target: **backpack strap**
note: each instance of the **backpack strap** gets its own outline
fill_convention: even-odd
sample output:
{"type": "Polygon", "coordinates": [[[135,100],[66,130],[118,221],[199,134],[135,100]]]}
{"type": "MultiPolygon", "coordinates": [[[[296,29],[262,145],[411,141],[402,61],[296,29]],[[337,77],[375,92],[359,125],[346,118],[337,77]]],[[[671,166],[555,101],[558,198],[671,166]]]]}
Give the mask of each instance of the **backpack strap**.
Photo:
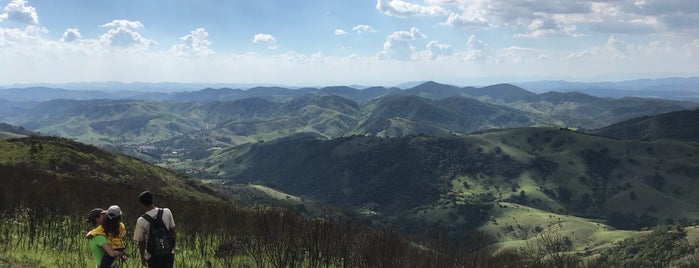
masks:
{"type": "Polygon", "coordinates": [[[156,218],[151,217],[151,216],[146,213],[145,213],[141,216],[149,222],[149,224],[159,223],[166,227],[163,221],[162,220],[163,210],[162,208],[158,208],[156,218]]]}

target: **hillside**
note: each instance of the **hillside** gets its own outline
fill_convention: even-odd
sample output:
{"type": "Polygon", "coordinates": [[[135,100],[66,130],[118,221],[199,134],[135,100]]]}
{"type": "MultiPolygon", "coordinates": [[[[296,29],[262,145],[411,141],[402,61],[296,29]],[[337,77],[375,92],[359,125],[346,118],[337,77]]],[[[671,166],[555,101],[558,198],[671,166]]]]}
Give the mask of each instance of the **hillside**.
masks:
{"type": "Polygon", "coordinates": [[[163,203],[228,203],[222,194],[218,194],[201,183],[136,159],[107,152],[101,149],[62,138],[32,136],[27,138],[0,140],[0,171],[3,175],[0,181],[0,198],[3,210],[22,205],[33,207],[39,207],[61,214],[84,212],[95,206],[103,206],[113,203],[123,204],[126,211],[141,211],[134,197],[146,188],[157,194],[163,203]],[[101,193],[89,194],[85,192],[90,188],[101,193]]]}
{"type": "MultiPolygon", "coordinates": [[[[110,153],[92,146],[61,138],[33,136],[25,138],[0,140],[0,230],[0,267],[94,267],[84,235],[89,228],[84,219],[85,213],[93,208],[118,204],[124,213],[123,220],[129,232],[144,208],[137,201],[138,193],[147,189],[155,193],[156,205],[173,210],[177,226],[177,245],[176,264],[185,267],[268,267],[274,265],[282,267],[317,267],[321,262],[339,267],[458,267],[460,262],[454,255],[436,254],[416,246],[392,232],[383,230],[337,213],[312,219],[306,218],[294,210],[262,206],[255,209],[244,208],[233,204],[225,195],[198,181],[126,156],[110,153]],[[278,255],[282,251],[289,255],[278,255]]],[[[138,265],[138,248],[131,239],[125,239],[127,253],[130,257],[126,265],[138,265]]],[[[493,256],[482,260],[495,263],[499,261],[493,256]]],[[[278,193],[271,189],[257,188],[270,193],[278,193]]]]}
{"type": "Polygon", "coordinates": [[[489,222],[507,222],[522,229],[516,236],[505,235],[515,230],[497,229],[503,239],[528,239],[535,235],[534,228],[551,225],[564,215],[582,217],[593,228],[600,228],[594,222],[602,222],[619,229],[635,230],[667,223],[692,224],[699,220],[695,180],[699,167],[693,159],[699,152],[696,144],[673,141],[621,141],[552,128],[521,128],[473,134],[462,137],[425,137],[381,138],[358,136],[329,140],[318,140],[313,138],[285,139],[279,141],[245,145],[219,151],[207,159],[193,162],[193,167],[237,183],[259,183],[298,196],[304,196],[337,205],[342,204],[378,220],[396,225],[409,233],[418,233],[434,227],[452,231],[485,228],[489,222]],[[510,212],[536,210],[547,216],[516,223],[508,220],[510,213],[500,212],[509,202],[519,208],[510,212]]]}
{"type": "Polygon", "coordinates": [[[653,116],[645,116],[621,122],[602,128],[595,130],[594,133],[605,136],[621,139],[653,140],[662,139],[668,139],[692,142],[699,142],[699,109],[688,110],[666,113],[653,116]]]}

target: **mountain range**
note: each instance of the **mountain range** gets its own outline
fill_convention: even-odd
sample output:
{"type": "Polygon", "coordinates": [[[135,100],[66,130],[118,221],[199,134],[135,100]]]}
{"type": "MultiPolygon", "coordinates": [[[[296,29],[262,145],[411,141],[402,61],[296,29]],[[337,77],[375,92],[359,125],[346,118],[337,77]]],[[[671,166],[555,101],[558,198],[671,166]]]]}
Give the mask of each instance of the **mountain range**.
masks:
{"type": "MultiPolygon", "coordinates": [[[[602,98],[575,92],[550,92],[537,94],[509,84],[501,84],[478,88],[469,87],[463,88],[432,82],[427,82],[409,89],[373,87],[360,90],[347,87],[333,87],[292,89],[273,87],[259,87],[246,90],[232,89],[206,89],[198,91],[167,94],[167,102],[144,99],[53,99],[58,96],[45,93],[47,89],[25,89],[28,99],[37,90],[48,100],[19,101],[15,100],[1,100],[5,105],[0,110],[1,121],[46,134],[73,138],[87,143],[115,146],[161,143],[192,150],[197,147],[226,146],[272,139],[303,133],[332,138],[354,135],[366,135],[386,137],[399,137],[409,135],[425,135],[446,136],[484,130],[542,125],[588,129],[594,129],[632,118],[698,107],[695,102],[639,98],[602,98]]],[[[79,91],[55,91],[77,95],[79,91]]],[[[82,92],[84,98],[89,98],[91,92],[82,92]]]]}

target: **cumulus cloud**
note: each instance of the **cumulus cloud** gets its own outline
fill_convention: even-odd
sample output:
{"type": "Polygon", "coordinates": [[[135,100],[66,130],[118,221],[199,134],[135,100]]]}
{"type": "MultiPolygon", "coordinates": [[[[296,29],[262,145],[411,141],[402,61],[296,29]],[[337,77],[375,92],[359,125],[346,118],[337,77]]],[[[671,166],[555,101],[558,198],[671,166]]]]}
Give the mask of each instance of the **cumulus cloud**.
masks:
{"type": "Polygon", "coordinates": [[[383,46],[383,50],[377,54],[377,58],[382,59],[389,59],[406,60],[413,59],[416,48],[412,43],[417,39],[424,39],[428,37],[421,33],[416,27],[412,27],[409,31],[398,31],[389,35],[383,46]]]}
{"type": "Polygon", "coordinates": [[[441,43],[436,40],[429,42],[426,47],[427,51],[426,55],[428,59],[433,60],[444,57],[451,56],[453,53],[452,48],[450,44],[441,43]]]}
{"type": "Polygon", "coordinates": [[[21,47],[26,49],[30,49],[34,46],[39,46],[48,42],[40,35],[46,33],[46,29],[31,25],[23,29],[13,28],[0,28],[0,47],[21,47]]]}
{"type": "Polygon", "coordinates": [[[100,42],[106,46],[118,48],[138,48],[143,49],[151,47],[158,43],[154,41],[146,38],[134,30],[144,27],[140,21],[114,20],[114,21],[101,25],[101,27],[111,28],[100,37],[100,42]]]}
{"type": "Polygon", "coordinates": [[[172,50],[175,54],[189,56],[193,55],[202,56],[208,56],[214,54],[213,50],[210,47],[210,42],[208,39],[209,35],[204,28],[198,28],[186,35],[180,38],[181,43],[173,46],[172,50]]]}
{"type": "Polygon", "coordinates": [[[253,38],[253,43],[267,43],[269,44],[274,43],[277,41],[272,35],[268,34],[258,33],[260,34],[256,34],[253,38]]]}
{"type": "Polygon", "coordinates": [[[68,28],[64,33],[61,39],[61,41],[66,42],[72,42],[77,40],[81,38],[81,34],[77,28],[68,28]]]}
{"type": "Polygon", "coordinates": [[[13,0],[4,7],[4,13],[0,14],[0,21],[11,21],[31,25],[38,25],[38,15],[35,8],[27,5],[27,1],[23,0],[13,0]]]}
{"type": "Polygon", "coordinates": [[[334,31],[335,35],[339,35],[338,36],[347,34],[347,32],[341,29],[337,29],[334,31]]]}
{"type": "Polygon", "coordinates": [[[481,60],[485,58],[490,49],[488,45],[481,40],[477,39],[475,35],[470,35],[467,44],[467,50],[463,54],[462,58],[467,61],[481,60]]]}
{"type": "Polygon", "coordinates": [[[376,8],[380,11],[387,15],[399,17],[416,16],[432,16],[443,15],[446,11],[441,7],[437,5],[433,5],[425,6],[421,5],[400,0],[377,0],[376,8]]]}
{"type": "Polygon", "coordinates": [[[358,25],[354,27],[351,29],[359,34],[361,34],[365,32],[377,32],[371,26],[367,25],[358,25]]]}

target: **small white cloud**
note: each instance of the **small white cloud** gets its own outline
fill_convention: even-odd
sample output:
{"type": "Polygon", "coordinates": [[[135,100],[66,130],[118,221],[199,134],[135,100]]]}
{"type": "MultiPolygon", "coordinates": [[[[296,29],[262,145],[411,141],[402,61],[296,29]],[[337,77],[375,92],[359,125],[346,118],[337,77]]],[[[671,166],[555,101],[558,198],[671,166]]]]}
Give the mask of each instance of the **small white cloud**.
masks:
{"type": "Polygon", "coordinates": [[[435,40],[430,42],[426,45],[427,51],[427,58],[431,60],[433,60],[444,57],[450,56],[453,54],[452,49],[450,44],[439,43],[439,42],[435,40]]]}
{"type": "Polygon", "coordinates": [[[274,43],[277,41],[272,35],[268,34],[258,33],[260,34],[256,34],[253,39],[253,43],[274,43]]]}
{"type": "Polygon", "coordinates": [[[461,54],[461,58],[467,61],[471,61],[484,59],[490,53],[490,49],[488,45],[481,40],[477,39],[475,35],[470,35],[467,44],[467,50],[461,54]]]}
{"type": "Polygon", "coordinates": [[[380,11],[390,16],[402,17],[413,16],[436,16],[445,14],[446,12],[443,8],[437,5],[424,6],[400,0],[377,0],[376,8],[380,11]]]}
{"type": "Polygon", "coordinates": [[[451,13],[443,24],[444,25],[457,28],[477,28],[486,29],[494,27],[490,23],[488,19],[474,11],[475,12],[457,13],[451,13]]]}
{"type": "Polygon", "coordinates": [[[27,1],[23,0],[13,0],[4,7],[4,13],[0,14],[0,21],[4,21],[4,20],[22,23],[32,25],[38,25],[38,15],[35,8],[27,5],[27,1]]]}
{"type": "Polygon", "coordinates": [[[354,53],[344,58],[347,61],[356,61],[360,60],[360,56],[356,53],[354,53]]]}
{"type": "Polygon", "coordinates": [[[530,60],[536,59],[540,60],[550,58],[544,51],[532,48],[512,46],[504,49],[504,54],[499,56],[499,59],[497,59],[497,62],[502,63],[509,63],[520,64],[525,63],[530,60]]]}
{"type": "Polygon", "coordinates": [[[81,34],[77,28],[68,28],[64,33],[61,39],[61,41],[66,42],[72,42],[77,40],[81,38],[81,34]]]}
{"type": "Polygon", "coordinates": [[[377,59],[388,59],[409,60],[415,58],[415,46],[413,45],[413,41],[419,38],[427,38],[427,36],[421,33],[416,27],[412,27],[409,31],[398,31],[393,33],[388,36],[386,41],[383,46],[383,50],[377,54],[377,59]]]}
{"type": "Polygon", "coordinates": [[[347,34],[347,32],[341,29],[337,29],[334,31],[335,35],[339,35],[338,36],[347,34]]]}
{"type": "Polygon", "coordinates": [[[173,46],[172,50],[175,54],[182,55],[191,55],[208,56],[214,54],[213,50],[209,47],[211,42],[208,39],[209,35],[204,28],[197,28],[197,29],[182,37],[180,39],[183,43],[173,46]]]}
{"type": "Polygon", "coordinates": [[[358,25],[354,27],[351,29],[359,34],[361,34],[365,32],[377,32],[371,26],[367,25],[358,25]]]}
{"type": "Polygon", "coordinates": [[[118,20],[113,21],[100,26],[111,28],[104,34],[100,37],[100,41],[103,45],[119,48],[148,48],[157,44],[155,41],[145,38],[139,33],[133,30],[144,27],[142,23],[138,21],[118,20]]]}
{"type": "Polygon", "coordinates": [[[582,35],[576,33],[577,26],[573,25],[567,25],[551,18],[542,17],[533,19],[526,28],[528,33],[520,34],[515,34],[514,37],[538,38],[545,37],[562,36],[566,36],[577,37],[582,35]]]}
{"type": "Polygon", "coordinates": [[[99,27],[118,28],[129,28],[133,29],[144,28],[143,24],[139,21],[119,20],[115,20],[113,21],[102,25],[99,27]]]}

